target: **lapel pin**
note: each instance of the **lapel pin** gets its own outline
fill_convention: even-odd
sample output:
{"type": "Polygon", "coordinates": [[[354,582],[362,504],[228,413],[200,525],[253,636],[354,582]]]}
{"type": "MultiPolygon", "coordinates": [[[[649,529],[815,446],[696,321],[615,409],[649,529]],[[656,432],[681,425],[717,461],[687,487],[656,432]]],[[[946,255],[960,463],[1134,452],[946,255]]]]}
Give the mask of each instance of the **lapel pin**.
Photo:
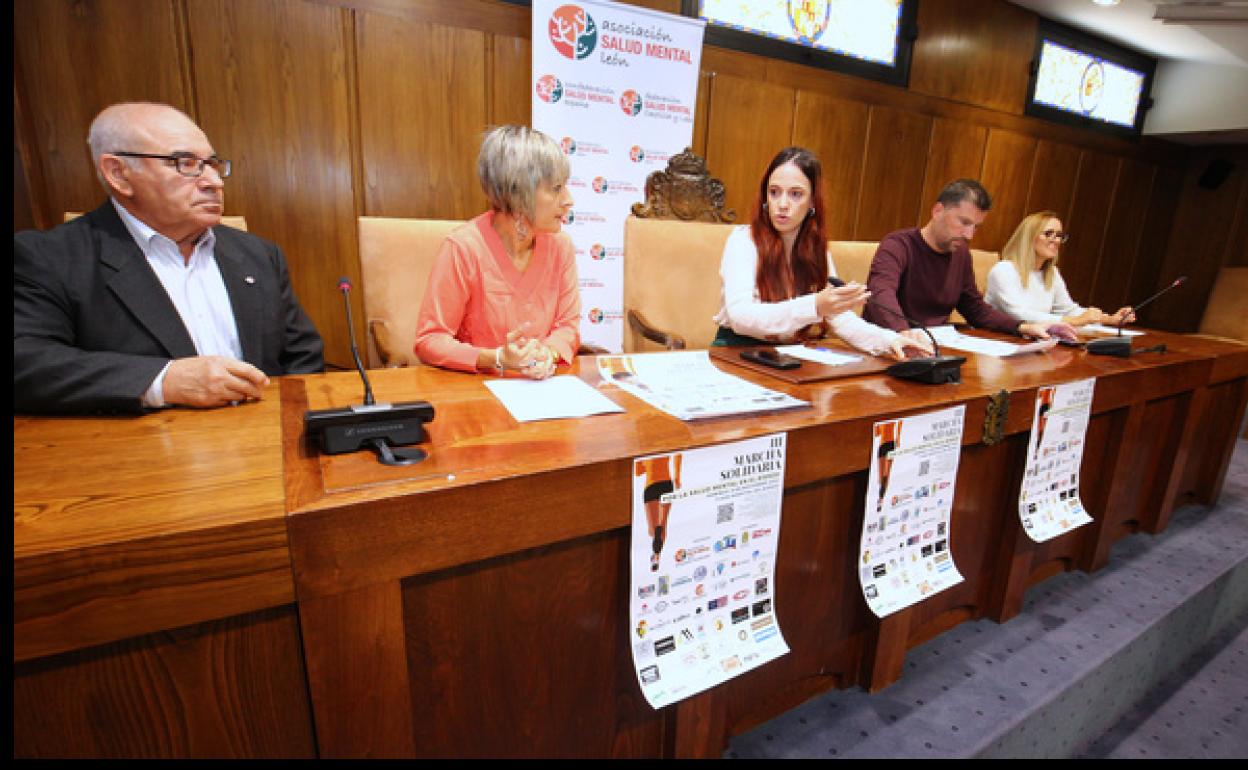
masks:
{"type": "Polygon", "coordinates": [[[245,283],[250,284],[254,284],[257,280],[252,276],[249,275],[244,277],[245,283]]]}

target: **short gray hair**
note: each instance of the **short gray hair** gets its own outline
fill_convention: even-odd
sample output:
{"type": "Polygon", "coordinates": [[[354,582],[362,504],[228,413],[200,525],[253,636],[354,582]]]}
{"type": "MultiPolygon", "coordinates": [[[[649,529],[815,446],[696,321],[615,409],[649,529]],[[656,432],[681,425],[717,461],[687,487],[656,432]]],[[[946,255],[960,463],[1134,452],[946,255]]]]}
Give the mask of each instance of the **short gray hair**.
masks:
{"type": "Polygon", "coordinates": [[[503,125],[488,131],[484,137],[477,162],[479,182],[493,210],[513,215],[534,216],[535,191],[541,183],[555,184],[564,183],[570,174],[569,161],[558,143],[542,132],[520,125],[503,125]]]}
{"type": "MultiPolygon", "coordinates": [[[[143,151],[143,147],[139,146],[143,140],[142,127],[136,120],[136,113],[162,108],[175,111],[190,120],[181,110],[166,104],[151,102],[125,102],[112,105],[104,109],[95,117],[90,126],[87,140],[91,153],[92,162],[98,177],[107,190],[109,186],[99,169],[99,161],[102,154],[109,154],[121,151],[143,151]]],[[[138,159],[122,157],[122,161],[132,166],[138,165],[138,159]]]]}
{"type": "Polygon", "coordinates": [[[976,180],[964,178],[955,180],[947,184],[940,192],[937,202],[947,208],[956,206],[964,201],[968,201],[981,211],[988,212],[992,206],[992,198],[982,184],[976,180]]]}

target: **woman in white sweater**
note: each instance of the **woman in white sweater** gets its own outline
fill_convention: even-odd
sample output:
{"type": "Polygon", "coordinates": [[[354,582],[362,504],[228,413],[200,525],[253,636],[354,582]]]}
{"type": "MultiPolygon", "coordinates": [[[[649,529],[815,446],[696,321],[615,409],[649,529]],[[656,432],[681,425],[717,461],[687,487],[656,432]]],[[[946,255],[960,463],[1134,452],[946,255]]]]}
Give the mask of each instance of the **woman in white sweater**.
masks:
{"type": "Polygon", "coordinates": [[[1136,320],[1131,307],[1123,307],[1111,316],[1094,307],[1083,308],[1073,301],[1057,268],[1059,249],[1070,237],[1063,230],[1061,221],[1053,211],[1042,211],[1028,216],[1022,221],[1001,252],[1001,260],[989,271],[985,298],[988,303],[1019,321],[1052,323],[1064,322],[1074,326],[1097,323],[1118,325],[1136,320]]]}
{"type": "Polygon", "coordinates": [[[897,333],[867,322],[853,312],[870,298],[865,286],[855,283],[837,287],[828,286],[828,278],[836,273],[827,250],[820,185],[821,167],[815,155],[799,147],[788,147],[775,156],[762,177],[751,224],[734,229],[725,246],[721,267],[721,308],[714,319],[721,327],[713,345],[736,345],[797,342],[825,337],[829,331],[863,352],[903,359],[909,354],[932,354],[929,342],[918,332],[897,333]]]}

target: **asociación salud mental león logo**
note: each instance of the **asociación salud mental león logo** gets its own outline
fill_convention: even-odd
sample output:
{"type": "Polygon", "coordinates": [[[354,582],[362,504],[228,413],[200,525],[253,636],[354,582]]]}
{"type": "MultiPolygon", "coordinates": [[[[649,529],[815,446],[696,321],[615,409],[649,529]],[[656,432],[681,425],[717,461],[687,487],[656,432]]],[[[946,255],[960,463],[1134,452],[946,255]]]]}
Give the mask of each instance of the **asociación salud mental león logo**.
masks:
{"type": "Polygon", "coordinates": [[[641,97],[635,90],[627,89],[621,96],[619,103],[621,108],[627,115],[636,116],[641,112],[643,104],[641,97]]]}
{"type": "Polygon", "coordinates": [[[553,103],[557,102],[562,98],[563,92],[563,87],[561,81],[553,75],[548,74],[540,77],[536,83],[536,92],[539,98],[548,103],[553,103]]]}
{"type": "Polygon", "coordinates": [[[601,176],[597,176],[592,182],[592,188],[595,193],[603,193],[607,192],[609,186],[607,180],[601,176]]]}
{"type": "Polygon", "coordinates": [[[576,141],[571,137],[563,137],[560,143],[561,149],[565,155],[573,155],[576,151],[576,141]]]}
{"type": "Polygon", "coordinates": [[[554,11],[550,18],[548,25],[549,38],[557,51],[568,59],[582,60],[589,56],[596,47],[598,35],[596,25],[592,17],[583,9],[578,6],[569,4],[561,6],[554,11]]]}
{"type": "Polygon", "coordinates": [[[630,148],[629,157],[632,162],[642,162],[645,158],[645,153],[642,147],[635,145],[630,148]]]}
{"type": "Polygon", "coordinates": [[[589,253],[592,259],[600,261],[606,257],[606,249],[602,244],[596,243],[591,246],[589,253]]]}
{"type": "Polygon", "coordinates": [[[589,321],[595,324],[600,323],[604,320],[605,316],[604,312],[598,308],[591,308],[587,315],[589,321]]]}

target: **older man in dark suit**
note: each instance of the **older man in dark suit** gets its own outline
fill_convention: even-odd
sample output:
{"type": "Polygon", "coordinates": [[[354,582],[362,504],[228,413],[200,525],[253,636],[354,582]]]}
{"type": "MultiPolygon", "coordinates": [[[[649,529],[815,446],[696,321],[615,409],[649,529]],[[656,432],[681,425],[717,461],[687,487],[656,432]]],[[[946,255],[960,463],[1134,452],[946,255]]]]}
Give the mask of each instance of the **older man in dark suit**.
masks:
{"type": "Polygon", "coordinates": [[[165,104],[127,103],[106,108],[92,123],[89,139],[96,170],[111,199],[89,214],[46,232],[22,232],[14,237],[14,409],[19,412],[136,412],[173,405],[212,407],[259,398],[269,376],[320,371],[323,367],[321,338],[293,295],[281,249],[263,239],[219,224],[223,208],[223,179],[230,174],[230,163],[217,157],[205,134],[185,114],[165,104]]]}

